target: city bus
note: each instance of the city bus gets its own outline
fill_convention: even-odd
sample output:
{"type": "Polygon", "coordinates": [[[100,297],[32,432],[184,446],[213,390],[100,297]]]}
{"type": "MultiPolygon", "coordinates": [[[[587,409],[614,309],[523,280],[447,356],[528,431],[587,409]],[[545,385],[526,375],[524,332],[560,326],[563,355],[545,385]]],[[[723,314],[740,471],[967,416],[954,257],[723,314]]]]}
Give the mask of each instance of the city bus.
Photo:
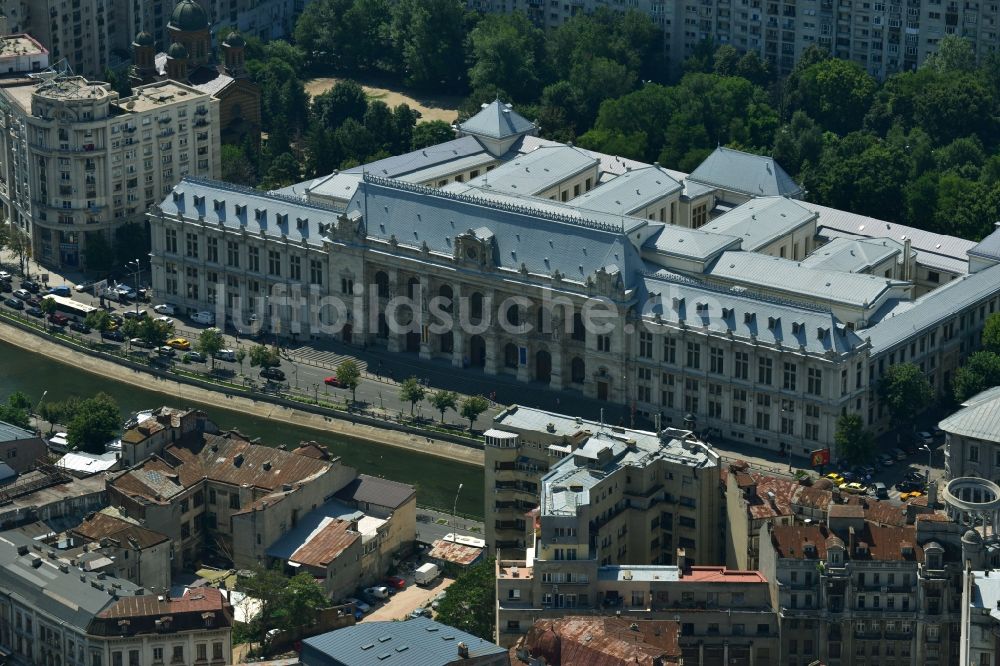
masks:
{"type": "Polygon", "coordinates": [[[90,312],[97,310],[97,308],[81,303],[71,298],[50,294],[43,297],[46,299],[52,299],[56,304],[56,310],[61,313],[82,323],[90,312]]]}

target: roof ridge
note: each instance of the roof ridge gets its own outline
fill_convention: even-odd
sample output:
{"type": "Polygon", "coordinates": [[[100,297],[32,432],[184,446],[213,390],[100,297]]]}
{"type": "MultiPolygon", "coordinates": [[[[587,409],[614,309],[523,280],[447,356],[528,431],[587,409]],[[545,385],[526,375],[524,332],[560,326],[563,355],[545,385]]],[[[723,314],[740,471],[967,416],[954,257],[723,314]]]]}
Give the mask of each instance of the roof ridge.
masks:
{"type": "Polygon", "coordinates": [[[186,182],[196,185],[204,186],[267,199],[272,199],[295,205],[339,214],[343,212],[334,207],[323,203],[310,201],[302,198],[280,193],[274,190],[264,192],[243,185],[197,176],[185,176],[175,188],[179,187],[186,182]]]}
{"type": "Polygon", "coordinates": [[[642,277],[666,282],[691,286],[703,289],[711,292],[746,298],[760,302],[793,307],[821,314],[833,314],[832,309],[819,304],[778,297],[747,289],[736,291],[733,287],[722,286],[699,280],[693,277],[662,271],[641,271],[642,277]]]}

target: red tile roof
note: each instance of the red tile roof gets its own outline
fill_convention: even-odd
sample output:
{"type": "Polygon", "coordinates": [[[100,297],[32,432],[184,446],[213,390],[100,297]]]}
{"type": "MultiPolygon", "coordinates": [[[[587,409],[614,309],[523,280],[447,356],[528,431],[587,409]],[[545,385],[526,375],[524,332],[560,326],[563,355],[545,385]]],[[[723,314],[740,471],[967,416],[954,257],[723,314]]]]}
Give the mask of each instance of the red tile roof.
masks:
{"type": "Polygon", "coordinates": [[[810,525],[776,526],[771,530],[771,540],[778,557],[792,559],[826,559],[828,545],[833,542],[830,536],[838,536],[848,547],[849,552],[845,554],[848,560],[893,561],[923,561],[923,549],[917,544],[915,527],[911,526],[902,527],[882,526],[867,522],[863,529],[856,531],[853,536],[854,549],[850,549],[851,539],[848,533],[833,534],[825,525],[810,525]],[[902,544],[909,544],[911,548],[908,553],[902,544]],[[813,550],[807,554],[807,545],[814,546],[813,550]],[[864,543],[867,553],[857,547],[864,543]]]}
{"type": "Polygon", "coordinates": [[[730,569],[722,566],[694,566],[684,572],[680,580],[684,582],[735,583],[767,583],[767,580],[761,572],[757,571],[730,569]]]}
{"type": "Polygon", "coordinates": [[[168,598],[150,594],[139,596],[125,596],[97,615],[88,627],[88,633],[104,636],[124,636],[148,633],[169,633],[181,631],[216,629],[232,626],[233,619],[231,607],[218,590],[213,588],[199,588],[194,590],[189,590],[180,598],[168,598]]]}
{"type": "Polygon", "coordinates": [[[555,620],[541,620],[536,622],[519,644],[526,648],[532,656],[544,658],[546,663],[552,666],[623,666],[628,665],[651,666],[675,666],[680,663],[681,653],[679,645],[679,623],[670,621],[636,620],[625,618],[578,617],[571,616],[555,620]]]}
{"type": "Polygon", "coordinates": [[[104,513],[98,512],[89,515],[76,527],[70,531],[90,540],[99,541],[105,538],[113,539],[123,547],[131,545],[135,548],[144,549],[170,540],[167,536],[104,513]]]}

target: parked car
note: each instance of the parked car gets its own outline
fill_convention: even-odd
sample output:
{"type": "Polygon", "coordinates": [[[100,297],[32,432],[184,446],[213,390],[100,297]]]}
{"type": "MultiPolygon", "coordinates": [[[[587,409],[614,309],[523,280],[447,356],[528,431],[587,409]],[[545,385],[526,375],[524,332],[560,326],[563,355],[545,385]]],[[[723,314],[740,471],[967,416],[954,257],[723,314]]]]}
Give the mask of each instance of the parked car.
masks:
{"type": "Polygon", "coordinates": [[[841,474],[834,472],[830,472],[825,475],[825,478],[830,479],[835,485],[839,486],[845,482],[845,478],[841,474]]]}
{"type": "Polygon", "coordinates": [[[125,341],[125,337],[121,330],[113,329],[102,332],[101,339],[109,340],[120,343],[125,341]]]}
{"type": "Polygon", "coordinates": [[[25,306],[23,301],[13,297],[4,300],[5,305],[16,310],[23,310],[25,306]]]}
{"type": "Polygon", "coordinates": [[[905,479],[895,484],[896,491],[905,492],[910,492],[923,489],[924,485],[922,482],[909,479],[905,479]]]}
{"type": "Polygon", "coordinates": [[[26,290],[32,293],[38,293],[41,288],[40,284],[30,279],[26,279],[21,281],[21,288],[26,290]]]}
{"type": "Polygon", "coordinates": [[[346,600],[346,602],[354,605],[356,609],[360,611],[364,614],[368,614],[371,610],[371,606],[364,602],[355,598],[350,598],[346,600]]]}
{"type": "Polygon", "coordinates": [[[364,596],[373,600],[383,600],[389,598],[389,589],[385,586],[375,586],[364,589],[364,596]]]}
{"type": "Polygon", "coordinates": [[[397,589],[404,589],[406,586],[406,582],[404,578],[397,576],[390,576],[385,579],[385,584],[389,587],[397,589]]]}
{"type": "Polygon", "coordinates": [[[192,315],[191,318],[194,323],[213,326],[215,322],[215,314],[209,311],[199,311],[192,315]]]}
{"type": "Polygon", "coordinates": [[[409,617],[412,619],[423,617],[431,617],[432,613],[431,609],[426,607],[415,608],[410,614],[409,617]]]}
{"type": "Polygon", "coordinates": [[[66,315],[56,312],[49,315],[48,320],[53,324],[60,326],[64,326],[68,325],[70,320],[66,315]]]}
{"type": "Polygon", "coordinates": [[[177,350],[186,351],[191,348],[191,344],[189,340],[185,338],[181,337],[176,337],[171,339],[166,342],[166,346],[170,347],[177,350]]]}
{"type": "Polygon", "coordinates": [[[277,368],[265,368],[260,371],[260,376],[266,379],[278,381],[282,381],[285,380],[285,373],[281,370],[277,368]]]}
{"type": "Polygon", "coordinates": [[[906,452],[899,448],[893,448],[891,454],[897,459],[895,460],[901,461],[905,460],[908,456],[906,452]]]}
{"type": "Polygon", "coordinates": [[[927,431],[921,431],[916,434],[916,438],[921,444],[926,445],[930,445],[934,443],[934,435],[927,431]]]}
{"type": "Polygon", "coordinates": [[[35,306],[30,306],[32,307],[27,308],[25,312],[29,315],[33,317],[40,318],[44,318],[44,312],[39,308],[35,306]]]}
{"type": "Polygon", "coordinates": [[[219,360],[230,361],[236,361],[236,354],[234,350],[226,348],[228,349],[221,349],[215,354],[215,358],[219,360]]]}
{"type": "Polygon", "coordinates": [[[340,381],[334,376],[329,376],[324,379],[324,383],[329,386],[337,387],[341,387],[340,381]]]}
{"type": "Polygon", "coordinates": [[[884,467],[889,467],[893,466],[895,462],[892,456],[886,453],[878,454],[878,460],[880,464],[884,467]]]}
{"type": "Polygon", "coordinates": [[[926,480],[926,475],[924,472],[917,470],[911,470],[906,473],[904,479],[908,480],[923,484],[926,480]]]}
{"type": "Polygon", "coordinates": [[[175,349],[169,346],[164,345],[164,346],[157,347],[155,351],[161,356],[168,357],[173,357],[176,353],[175,349]]]}
{"type": "Polygon", "coordinates": [[[48,290],[48,294],[56,295],[64,297],[69,297],[72,295],[70,287],[66,285],[62,285],[53,287],[48,290]]]}
{"type": "Polygon", "coordinates": [[[206,358],[201,352],[195,351],[191,351],[184,355],[188,361],[195,362],[205,362],[206,358]]]}
{"type": "Polygon", "coordinates": [[[164,315],[176,315],[176,311],[174,306],[170,304],[162,304],[154,306],[153,310],[157,313],[164,315]]]}
{"type": "Polygon", "coordinates": [[[10,281],[0,280],[0,292],[8,293],[12,292],[12,286],[10,281]]]}
{"type": "Polygon", "coordinates": [[[888,499],[889,497],[888,489],[884,483],[880,482],[876,482],[873,487],[873,491],[876,498],[881,499],[888,499]]]}
{"type": "Polygon", "coordinates": [[[153,320],[159,322],[172,326],[174,324],[174,320],[167,316],[159,316],[153,320]]]}
{"type": "Polygon", "coordinates": [[[846,492],[852,494],[867,494],[868,490],[863,484],[856,482],[840,484],[839,488],[842,492],[846,492]]]}
{"type": "Polygon", "coordinates": [[[140,319],[145,318],[148,314],[146,310],[131,310],[125,310],[121,315],[126,319],[140,319]]]}
{"type": "Polygon", "coordinates": [[[12,279],[12,275],[8,272],[3,270],[0,270],[0,280],[7,281],[8,281],[12,279]]]}
{"type": "Polygon", "coordinates": [[[18,299],[22,301],[26,301],[31,297],[31,293],[27,290],[22,288],[13,292],[13,296],[18,299]]]}
{"type": "Polygon", "coordinates": [[[70,329],[74,331],[86,334],[90,333],[91,331],[90,327],[83,323],[76,321],[72,321],[69,325],[70,329]]]}
{"type": "Polygon", "coordinates": [[[147,349],[152,349],[153,345],[145,340],[141,338],[136,337],[131,339],[130,342],[131,346],[136,347],[147,349]]]}

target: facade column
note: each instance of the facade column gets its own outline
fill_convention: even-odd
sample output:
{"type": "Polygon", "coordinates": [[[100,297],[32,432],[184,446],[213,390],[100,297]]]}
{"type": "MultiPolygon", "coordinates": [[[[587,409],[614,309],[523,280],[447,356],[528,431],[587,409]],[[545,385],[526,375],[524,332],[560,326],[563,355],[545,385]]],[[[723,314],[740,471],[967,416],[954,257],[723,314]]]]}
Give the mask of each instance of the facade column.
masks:
{"type": "Polygon", "coordinates": [[[453,342],[452,363],[453,367],[462,368],[466,366],[465,357],[465,334],[460,325],[462,312],[460,312],[459,305],[461,301],[461,283],[457,283],[452,284],[453,298],[453,302],[451,310],[452,318],[452,338],[453,342]]]}
{"type": "Polygon", "coordinates": [[[553,333],[553,343],[549,349],[551,360],[551,371],[549,387],[554,390],[562,390],[566,383],[563,376],[563,372],[564,350],[557,335],[553,333]]]}
{"type": "Polygon", "coordinates": [[[499,319],[497,298],[495,290],[490,289],[484,296],[484,308],[483,315],[492,323],[483,336],[485,343],[485,356],[484,373],[488,375],[494,375],[498,374],[500,363],[498,347],[499,343],[498,331],[499,327],[498,323],[499,319]]]}
{"type": "Polygon", "coordinates": [[[522,335],[517,337],[518,354],[517,379],[522,382],[528,382],[532,381],[534,368],[533,347],[522,335]],[[521,362],[521,352],[523,348],[525,350],[524,357],[524,363],[521,362]]]}
{"type": "MultiPolygon", "coordinates": [[[[390,313],[386,310],[385,315],[389,329],[387,337],[387,348],[389,352],[397,353],[402,351],[405,347],[401,342],[401,338],[404,334],[394,332],[394,326],[390,318],[390,313]]],[[[387,270],[389,278],[389,301],[400,295],[399,274],[397,269],[392,268],[387,270]]]]}
{"type": "Polygon", "coordinates": [[[429,360],[432,358],[435,341],[429,331],[430,318],[428,302],[430,292],[429,283],[429,279],[426,275],[422,275],[419,279],[419,293],[414,295],[414,297],[419,307],[420,316],[419,318],[420,328],[419,332],[420,338],[420,348],[419,355],[422,360],[429,360]]]}

